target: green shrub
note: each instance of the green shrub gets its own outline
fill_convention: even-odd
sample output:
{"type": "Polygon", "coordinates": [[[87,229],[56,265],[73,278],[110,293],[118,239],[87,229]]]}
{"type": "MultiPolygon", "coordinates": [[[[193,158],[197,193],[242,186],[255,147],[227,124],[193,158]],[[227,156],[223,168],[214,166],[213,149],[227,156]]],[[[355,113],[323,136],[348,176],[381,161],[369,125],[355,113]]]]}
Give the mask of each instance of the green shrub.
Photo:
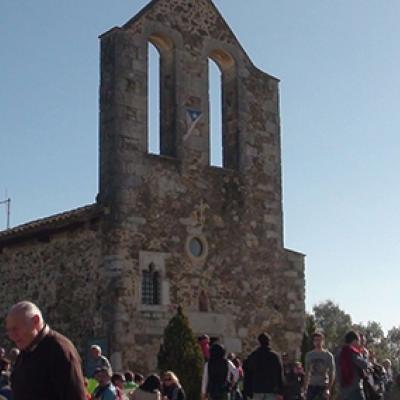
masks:
{"type": "Polygon", "coordinates": [[[164,339],[158,355],[158,367],[161,373],[169,370],[174,372],[178,377],[186,394],[188,400],[200,400],[201,383],[203,368],[203,358],[199,346],[191,328],[187,317],[185,316],[181,307],[179,307],[177,313],[170,321],[164,332],[164,339]]]}

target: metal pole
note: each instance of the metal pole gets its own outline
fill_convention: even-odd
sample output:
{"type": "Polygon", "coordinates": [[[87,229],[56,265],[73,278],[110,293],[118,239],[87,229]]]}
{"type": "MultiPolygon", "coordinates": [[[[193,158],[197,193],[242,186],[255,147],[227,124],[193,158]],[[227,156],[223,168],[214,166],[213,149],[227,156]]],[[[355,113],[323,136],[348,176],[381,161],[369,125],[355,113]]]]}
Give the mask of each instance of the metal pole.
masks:
{"type": "Polygon", "coordinates": [[[10,219],[11,203],[11,198],[8,198],[7,201],[7,230],[10,229],[10,219]]]}
{"type": "Polygon", "coordinates": [[[11,198],[7,198],[6,200],[0,201],[0,205],[5,205],[6,207],[6,222],[7,230],[10,229],[10,218],[11,202],[11,198]]]}

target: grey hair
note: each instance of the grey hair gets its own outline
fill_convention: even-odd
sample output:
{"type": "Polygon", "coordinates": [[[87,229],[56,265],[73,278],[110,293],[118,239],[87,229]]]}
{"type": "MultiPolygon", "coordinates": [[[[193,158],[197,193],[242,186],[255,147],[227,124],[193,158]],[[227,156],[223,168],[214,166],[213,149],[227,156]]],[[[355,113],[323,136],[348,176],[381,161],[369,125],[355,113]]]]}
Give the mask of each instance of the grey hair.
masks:
{"type": "Polygon", "coordinates": [[[13,305],[10,309],[8,313],[8,315],[17,313],[21,313],[27,318],[31,318],[35,316],[38,316],[41,323],[43,323],[43,318],[41,310],[34,303],[27,301],[22,301],[13,305]]]}
{"type": "Polygon", "coordinates": [[[91,349],[95,349],[98,350],[101,355],[102,351],[102,350],[100,346],[98,345],[93,345],[89,348],[91,349]]]}

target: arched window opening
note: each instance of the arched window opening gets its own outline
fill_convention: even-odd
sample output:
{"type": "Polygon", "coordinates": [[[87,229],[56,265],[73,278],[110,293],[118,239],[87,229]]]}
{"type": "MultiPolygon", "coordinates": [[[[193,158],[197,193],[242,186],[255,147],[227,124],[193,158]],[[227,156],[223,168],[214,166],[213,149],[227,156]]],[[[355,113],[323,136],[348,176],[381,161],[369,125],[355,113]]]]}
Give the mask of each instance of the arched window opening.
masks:
{"type": "Polygon", "coordinates": [[[172,157],[176,157],[176,135],[175,131],[176,101],[175,72],[175,54],[173,42],[167,37],[160,33],[154,33],[149,37],[148,50],[148,114],[148,152],[152,154],[172,157]]]}
{"type": "Polygon", "coordinates": [[[210,136],[209,134],[210,147],[210,166],[222,167],[224,166],[223,153],[223,125],[222,102],[222,74],[218,65],[209,57],[209,128],[210,136]]]}
{"type": "Polygon", "coordinates": [[[238,89],[237,70],[235,61],[231,55],[224,50],[220,49],[215,49],[209,55],[209,99],[210,155],[210,165],[220,167],[231,169],[237,169],[239,162],[239,140],[238,117],[238,89]]]}
{"type": "Polygon", "coordinates": [[[155,266],[152,262],[147,269],[142,271],[142,300],[142,304],[147,305],[161,305],[161,291],[160,276],[159,272],[155,270],[155,266]]]}
{"type": "Polygon", "coordinates": [[[160,128],[161,112],[160,89],[160,54],[157,48],[150,42],[148,44],[148,114],[148,141],[147,139],[148,152],[152,154],[160,155],[160,128]]]}

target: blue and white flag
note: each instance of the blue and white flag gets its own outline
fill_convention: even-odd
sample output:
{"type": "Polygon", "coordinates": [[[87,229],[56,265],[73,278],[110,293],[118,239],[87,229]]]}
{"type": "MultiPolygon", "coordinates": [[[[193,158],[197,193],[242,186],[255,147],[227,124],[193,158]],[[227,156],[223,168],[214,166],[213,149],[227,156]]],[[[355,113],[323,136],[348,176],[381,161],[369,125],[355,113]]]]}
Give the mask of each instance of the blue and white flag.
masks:
{"type": "Polygon", "coordinates": [[[186,133],[183,138],[183,141],[186,141],[189,137],[193,131],[203,114],[202,111],[189,108],[186,108],[186,116],[187,126],[188,128],[186,133]]]}

